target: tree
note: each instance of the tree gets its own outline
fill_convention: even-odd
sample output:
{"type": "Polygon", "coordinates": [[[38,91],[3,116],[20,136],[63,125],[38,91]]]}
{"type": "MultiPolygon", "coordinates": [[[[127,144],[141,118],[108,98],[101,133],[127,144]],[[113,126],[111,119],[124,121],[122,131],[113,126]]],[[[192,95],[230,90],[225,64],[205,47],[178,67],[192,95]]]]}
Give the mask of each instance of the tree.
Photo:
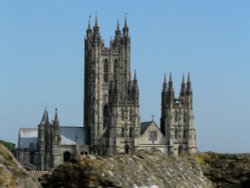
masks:
{"type": "Polygon", "coordinates": [[[0,140],[0,144],[4,145],[4,146],[10,150],[14,155],[15,152],[15,144],[13,143],[2,140],[0,140]]]}

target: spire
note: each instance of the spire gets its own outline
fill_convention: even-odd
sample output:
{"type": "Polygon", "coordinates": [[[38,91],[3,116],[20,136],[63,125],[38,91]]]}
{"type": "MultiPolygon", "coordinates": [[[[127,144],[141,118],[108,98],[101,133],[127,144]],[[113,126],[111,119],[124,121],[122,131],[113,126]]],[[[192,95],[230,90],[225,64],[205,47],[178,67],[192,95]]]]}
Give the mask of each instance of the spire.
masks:
{"type": "Polygon", "coordinates": [[[119,20],[118,18],[117,22],[117,26],[116,30],[119,31],[120,31],[119,20]]]}
{"type": "Polygon", "coordinates": [[[139,101],[139,90],[138,83],[137,79],[136,70],[134,72],[134,76],[132,90],[132,94],[134,101],[139,101]]]}
{"type": "Polygon", "coordinates": [[[190,73],[188,73],[188,78],[187,82],[190,82],[191,78],[190,80],[190,73]]]}
{"type": "Polygon", "coordinates": [[[186,98],[186,102],[187,108],[192,109],[192,104],[193,106],[192,102],[193,104],[192,100],[193,102],[192,97],[193,99],[193,94],[191,84],[190,73],[188,73],[188,77],[186,85],[187,85],[186,88],[186,94],[185,92],[186,98]]]}
{"type": "Polygon", "coordinates": [[[124,28],[127,28],[127,13],[125,13],[124,28]]]}
{"type": "Polygon", "coordinates": [[[134,73],[133,86],[133,90],[138,90],[138,84],[136,71],[135,69],[134,73]]]}
{"type": "Polygon", "coordinates": [[[192,94],[191,81],[190,77],[190,73],[188,73],[187,86],[186,90],[188,95],[191,95],[192,94]]]}
{"type": "Polygon", "coordinates": [[[97,14],[96,12],[95,21],[95,27],[98,27],[98,21],[97,14]]]}
{"type": "Polygon", "coordinates": [[[99,30],[98,22],[97,18],[97,14],[96,12],[95,21],[95,25],[94,23],[93,31],[94,41],[99,42],[97,41],[101,41],[101,38],[99,30]]]}
{"type": "Polygon", "coordinates": [[[119,18],[117,21],[117,25],[115,33],[115,38],[117,43],[121,42],[120,41],[121,36],[121,32],[119,24],[119,18]]]}
{"type": "Polygon", "coordinates": [[[41,121],[40,125],[41,123],[41,125],[45,125],[49,124],[49,117],[47,109],[47,107],[46,107],[43,114],[41,121]]]}
{"type": "Polygon", "coordinates": [[[57,111],[59,109],[55,108],[55,113],[53,125],[58,127],[59,125],[59,121],[57,111]]]}
{"type": "Polygon", "coordinates": [[[134,70],[134,80],[137,80],[137,77],[136,70],[134,70]]]}
{"type": "Polygon", "coordinates": [[[170,106],[170,107],[174,104],[175,96],[173,87],[172,76],[172,72],[170,72],[168,86],[167,98],[167,102],[170,106]]]}
{"type": "Polygon", "coordinates": [[[183,102],[184,99],[183,98],[185,94],[185,78],[183,73],[182,75],[182,80],[180,94],[180,100],[183,102]]]}
{"type": "Polygon", "coordinates": [[[173,91],[173,86],[172,77],[172,73],[171,71],[169,77],[169,81],[168,86],[169,84],[168,89],[171,91],[173,91]]]}
{"type": "Polygon", "coordinates": [[[165,93],[167,92],[167,83],[166,72],[164,75],[164,79],[162,92],[165,93]]]}
{"type": "Polygon", "coordinates": [[[91,30],[91,24],[90,23],[91,15],[89,15],[88,24],[88,30],[91,30]]]}
{"type": "Polygon", "coordinates": [[[170,72],[169,81],[170,82],[172,82],[172,72],[170,72]]]}
{"type": "Polygon", "coordinates": [[[128,29],[129,31],[127,24],[127,12],[125,15],[124,25],[123,30],[123,34],[125,37],[129,37],[128,31],[129,33],[128,29]]]}
{"type": "Polygon", "coordinates": [[[90,23],[91,16],[89,14],[88,23],[88,27],[86,31],[86,37],[89,38],[92,36],[91,24],[90,23]]]}
{"type": "Polygon", "coordinates": [[[182,78],[181,89],[181,93],[185,91],[185,78],[184,74],[182,74],[182,78]]]}

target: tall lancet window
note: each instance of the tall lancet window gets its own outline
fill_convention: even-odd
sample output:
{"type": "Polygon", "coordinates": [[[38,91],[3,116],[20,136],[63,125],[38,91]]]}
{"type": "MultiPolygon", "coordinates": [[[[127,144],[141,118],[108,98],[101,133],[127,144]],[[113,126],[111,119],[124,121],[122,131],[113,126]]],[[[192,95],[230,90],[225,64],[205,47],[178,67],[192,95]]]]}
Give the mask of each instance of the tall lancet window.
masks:
{"type": "Polygon", "coordinates": [[[103,76],[104,82],[108,82],[108,62],[106,58],[104,62],[104,68],[103,66],[104,70],[103,76]]]}
{"type": "Polygon", "coordinates": [[[103,109],[103,128],[106,128],[108,125],[108,107],[106,104],[103,109]]]}
{"type": "Polygon", "coordinates": [[[115,59],[114,64],[114,80],[118,79],[118,63],[117,59],[115,59]]]}

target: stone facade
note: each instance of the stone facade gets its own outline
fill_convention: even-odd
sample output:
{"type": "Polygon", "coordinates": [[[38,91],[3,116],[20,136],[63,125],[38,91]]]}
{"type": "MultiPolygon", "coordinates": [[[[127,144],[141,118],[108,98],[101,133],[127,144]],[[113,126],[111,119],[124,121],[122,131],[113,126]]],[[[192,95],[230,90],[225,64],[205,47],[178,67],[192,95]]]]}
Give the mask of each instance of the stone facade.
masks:
{"type": "Polygon", "coordinates": [[[110,41],[110,48],[105,47],[100,33],[98,24],[96,18],[94,28],[92,30],[90,26],[90,22],[87,30],[85,40],[85,67],[84,116],[84,125],[90,129],[90,147],[91,153],[108,153],[113,154],[126,152],[127,153],[131,153],[137,150],[139,145],[140,127],[139,104],[139,91],[136,76],[136,72],[132,81],[130,77],[130,41],[129,30],[126,21],[121,32],[118,21],[114,39],[110,41]]]}
{"type": "Polygon", "coordinates": [[[126,18],[121,31],[118,21],[115,33],[115,37],[111,39],[109,47],[105,47],[98,24],[97,18],[95,18],[95,23],[92,29],[89,22],[85,38],[85,54],[84,95],[84,127],[66,127],[60,126],[57,111],[55,113],[54,120],[50,122],[47,110],[45,110],[41,121],[37,129],[20,129],[17,153],[17,158],[27,169],[40,170],[48,170],[71,159],[73,155],[90,153],[99,155],[132,154],[141,149],[147,149],[156,148],[166,154],[171,154],[176,155],[185,153],[190,154],[197,152],[196,141],[196,136],[193,119],[192,94],[191,82],[189,75],[187,82],[183,79],[179,98],[175,98],[171,73],[168,84],[165,75],[162,93],[162,102],[161,125],[160,130],[153,120],[149,122],[140,122],[139,95],[139,89],[135,71],[133,79],[131,78],[130,67],[130,36],[126,18]]]}
{"type": "Polygon", "coordinates": [[[50,121],[47,109],[45,109],[42,119],[40,123],[37,128],[20,128],[17,148],[16,150],[18,160],[26,169],[31,170],[39,170],[46,171],[51,169],[56,166],[72,159],[75,155],[80,154],[84,155],[89,153],[89,138],[87,129],[80,127],[68,127],[60,126],[57,111],[55,113],[54,121],[50,121]]]}
{"type": "Polygon", "coordinates": [[[197,152],[196,139],[196,132],[194,126],[193,103],[193,95],[191,85],[190,76],[188,73],[188,79],[186,84],[183,76],[179,98],[175,98],[172,79],[172,75],[170,73],[169,81],[167,85],[166,75],[165,74],[162,92],[162,99],[161,122],[161,131],[166,138],[166,143],[168,146],[168,153],[178,155],[178,154],[187,153],[191,154],[197,152]]]}

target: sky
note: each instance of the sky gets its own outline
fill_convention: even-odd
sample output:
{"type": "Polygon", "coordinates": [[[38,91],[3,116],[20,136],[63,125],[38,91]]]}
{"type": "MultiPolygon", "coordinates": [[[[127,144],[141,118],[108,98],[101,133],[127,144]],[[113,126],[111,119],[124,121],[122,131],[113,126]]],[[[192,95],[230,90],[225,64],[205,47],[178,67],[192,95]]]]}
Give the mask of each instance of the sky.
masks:
{"type": "Polygon", "coordinates": [[[26,0],[0,0],[0,139],[17,143],[19,127],[37,127],[41,120],[42,114],[47,105],[51,120],[54,114],[54,109],[57,107],[61,125],[78,126],[83,126],[83,92],[84,38],[89,15],[93,26],[95,14],[97,15],[101,33],[107,46],[111,37],[113,36],[118,18],[122,26],[126,12],[131,38],[131,72],[136,70],[139,84],[141,121],[150,121],[153,114],[155,122],[159,125],[161,104],[161,92],[164,73],[168,74],[172,72],[176,97],[178,97],[182,75],[190,72],[194,96],[194,105],[195,125],[197,132],[197,143],[200,151],[230,152],[250,152],[250,61],[250,1],[246,0],[187,0],[73,0],[44,0],[40,1],[26,0]]]}

